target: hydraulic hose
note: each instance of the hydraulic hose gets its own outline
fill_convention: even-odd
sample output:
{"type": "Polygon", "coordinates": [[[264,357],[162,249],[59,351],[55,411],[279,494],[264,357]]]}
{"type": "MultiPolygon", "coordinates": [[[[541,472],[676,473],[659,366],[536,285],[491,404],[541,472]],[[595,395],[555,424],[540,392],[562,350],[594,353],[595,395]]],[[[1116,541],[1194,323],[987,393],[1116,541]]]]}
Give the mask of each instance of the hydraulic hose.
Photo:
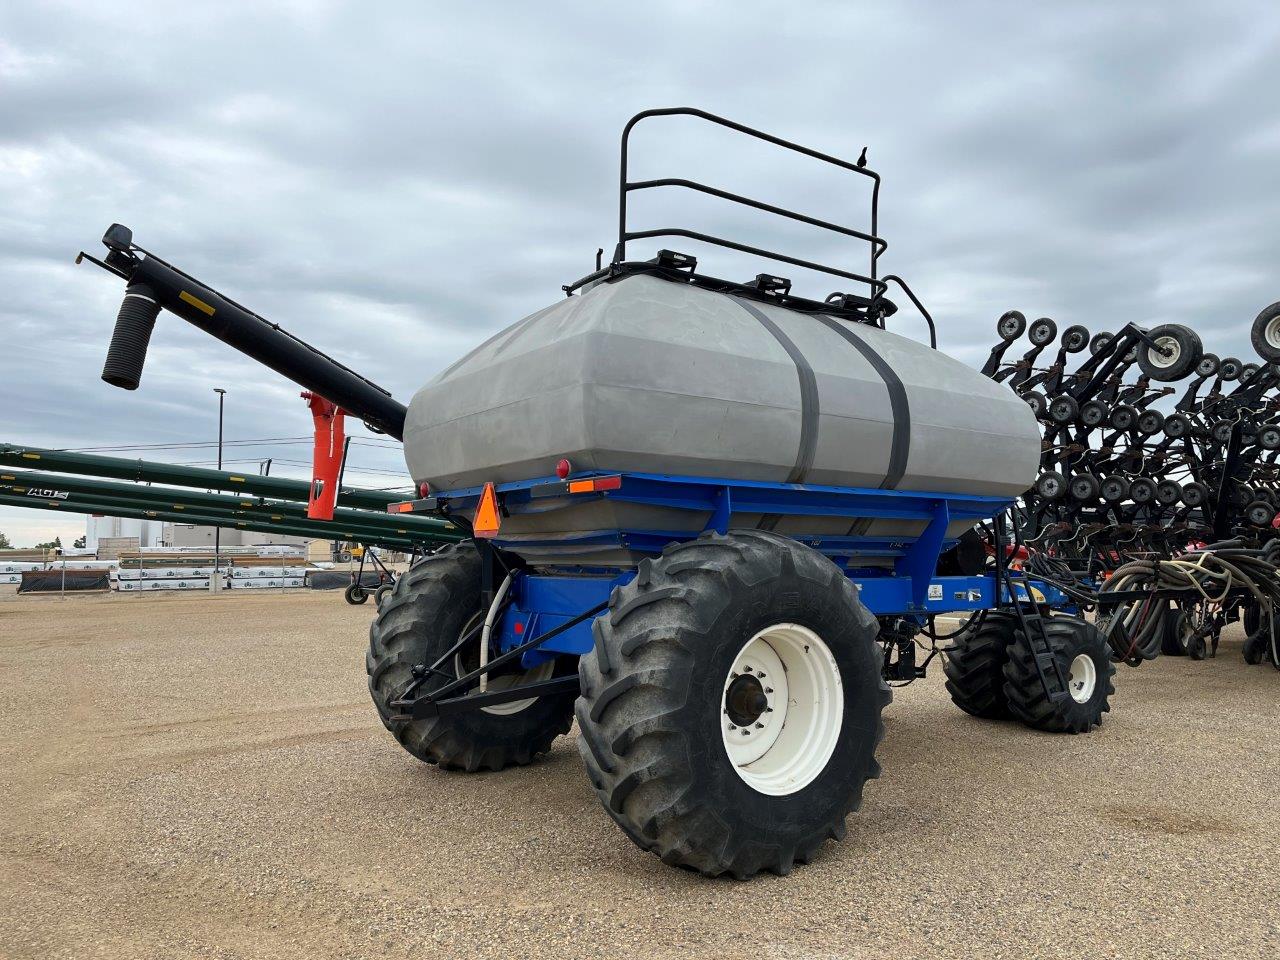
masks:
{"type": "MultiPolygon", "coordinates": [[[[494,623],[512,583],[512,575],[508,573],[496,593],[486,615],[480,637],[479,666],[482,670],[487,666],[489,658],[489,642],[494,623]]],[[[487,689],[488,675],[486,671],[479,676],[479,690],[484,693],[487,689]]]]}
{"type": "MultiPolygon", "coordinates": [[[[1168,560],[1142,560],[1129,562],[1117,568],[1100,593],[1134,590],[1147,590],[1150,596],[1118,607],[1112,615],[1124,623],[1127,646],[1114,648],[1118,658],[1132,665],[1159,655],[1171,610],[1169,598],[1172,594],[1190,595],[1209,605],[1226,604],[1232,595],[1247,594],[1269,620],[1280,601],[1280,570],[1257,551],[1233,548],[1214,551],[1202,550],[1168,560]]],[[[1275,641],[1272,637],[1273,662],[1275,641]]]]}

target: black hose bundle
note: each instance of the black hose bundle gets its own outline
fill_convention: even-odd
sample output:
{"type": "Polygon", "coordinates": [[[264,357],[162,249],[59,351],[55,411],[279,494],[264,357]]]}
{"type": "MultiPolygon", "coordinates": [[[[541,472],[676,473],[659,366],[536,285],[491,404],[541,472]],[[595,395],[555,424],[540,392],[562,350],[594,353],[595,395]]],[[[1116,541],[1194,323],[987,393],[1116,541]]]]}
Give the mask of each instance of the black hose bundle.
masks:
{"type": "Polygon", "coordinates": [[[1230,544],[1223,544],[1223,549],[1194,551],[1169,560],[1139,560],[1120,565],[1102,588],[1101,594],[1133,590],[1145,590],[1148,596],[1118,606],[1110,616],[1104,633],[1110,638],[1118,659],[1135,666],[1158,655],[1172,614],[1169,599],[1180,598],[1221,608],[1243,600],[1255,603],[1262,615],[1261,621],[1271,630],[1272,663],[1278,663],[1275,630],[1271,627],[1273,615],[1280,604],[1280,571],[1271,560],[1276,552],[1244,549],[1230,544]],[[1108,629],[1118,621],[1123,624],[1123,632],[1108,629]]]}

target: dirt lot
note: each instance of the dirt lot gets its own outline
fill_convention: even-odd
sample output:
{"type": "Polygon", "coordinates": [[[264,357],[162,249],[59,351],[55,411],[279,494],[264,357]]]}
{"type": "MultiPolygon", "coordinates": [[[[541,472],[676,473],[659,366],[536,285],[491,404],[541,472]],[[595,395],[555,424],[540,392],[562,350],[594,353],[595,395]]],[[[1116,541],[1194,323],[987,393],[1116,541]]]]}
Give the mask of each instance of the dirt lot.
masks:
{"type": "Polygon", "coordinates": [[[349,608],[333,593],[299,596],[0,598],[0,957],[652,957],[1270,957],[1280,943],[1280,675],[1240,660],[1238,643],[1226,642],[1217,662],[1160,661],[1119,675],[1116,708],[1101,731],[1086,737],[1057,737],[970,719],[951,706],[937,676],[898,693],[881,753],[885,770],[843,842],[786,878],[710,881],[668,868],[633,847],[598,808],[569,739],[533,767],[479,776],[445,774],[414,761],[384,733],[365,697],[362,656],[372,606],[349,608]]]}

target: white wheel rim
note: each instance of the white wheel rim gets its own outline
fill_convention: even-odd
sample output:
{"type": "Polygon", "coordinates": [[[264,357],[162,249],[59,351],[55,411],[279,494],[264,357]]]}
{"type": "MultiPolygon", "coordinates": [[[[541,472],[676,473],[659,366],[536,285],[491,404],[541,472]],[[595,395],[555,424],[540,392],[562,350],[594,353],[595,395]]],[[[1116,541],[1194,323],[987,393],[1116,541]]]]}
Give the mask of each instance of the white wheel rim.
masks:
{"type": "Polygon", "coordinates": [[[1267,344],[1274,348],[1280,348],[1280,315],[1268,321],[1264,329],[1264,337],[1267,344]]]}
{"type": "MultiPolygon", "coordinates": [[[[520,673],[510,673],[489,677],[486,687],[488,692],[499,691],[551,679],[554,673],[555,665],[554,660],[548,660],[520,673]]],[[[521,712],[536,702],[537,697],[482,707],[482,712],[498,716],[509,716],[521,712]]],[[[455,671],[457,676],[462,676],[466,673],[461,653],[455,655],[455,671]]],[[[477,613],[462,630],[463,635],[473,627],[482,614],[477,613]]]]}
{"type": "Polygon", "coordinates": [[[1164,336],[1156,339],[1154,347],[1148,351],[1149,362],[1154,366],[1160,368],[1167,368],[1173,366],[1180,358],[1182,350],[1180,344],[1177,339],[1171,336],[1164,336]]]}
{"type": "Polygon", "coordinates": [[[740,778],[758,793],[783,797],[801,791],[821,774],[833,755],[843,726],[844,696],[839,668],[828,645],[811,629],[794,623],[781,623],[763,629],[747,641],[736,656],[725,680],[721,703],[722,741],[731,763],[740,778]],[[764,701],[753,699],[762,692],[764,701]]]}
{"type": "Polygon", "coordinates": [[[1072,662],[1069,673],[1068,684],[1072,698],[1075,702],[1083,704],[1088,702],[1093,695],[1097,680],[1097,670],[1092,657],[1083,653],[1076,656],[1072,662]]]}

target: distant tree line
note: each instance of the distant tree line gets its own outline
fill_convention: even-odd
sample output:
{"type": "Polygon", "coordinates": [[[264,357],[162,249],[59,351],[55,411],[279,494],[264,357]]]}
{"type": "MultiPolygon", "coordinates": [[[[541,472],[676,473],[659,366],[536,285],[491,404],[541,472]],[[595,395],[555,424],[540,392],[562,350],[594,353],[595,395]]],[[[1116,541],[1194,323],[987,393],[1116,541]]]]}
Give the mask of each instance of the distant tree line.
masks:
{"type": "MultiPolygon", "coordinates": [[[[52,540],[35,544],[33,549],[62,549],[63,546],[59,535],[52,540]]],[[[14,549],[13,545],[7,535],[0,531],[0,550],[14,549]]],[[[82,536],[73,541],[73,548],[82,549],[86,546],[86,537],[82,536]]]]}

